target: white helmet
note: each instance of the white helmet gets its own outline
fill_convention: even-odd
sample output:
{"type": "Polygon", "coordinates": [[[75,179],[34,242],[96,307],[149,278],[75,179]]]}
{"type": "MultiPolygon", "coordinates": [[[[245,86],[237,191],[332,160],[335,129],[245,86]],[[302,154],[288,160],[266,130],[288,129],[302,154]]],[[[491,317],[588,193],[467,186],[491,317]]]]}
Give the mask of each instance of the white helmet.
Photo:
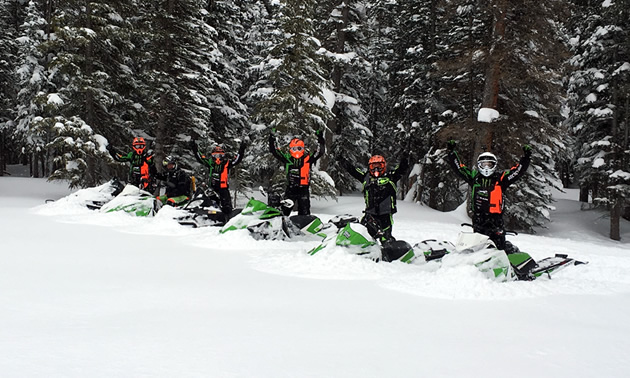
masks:
{"type": "Polygon", "coordinates": [[[489,152],[485,152],[480,154],[477,160],[477,166],[479,171],[482,175],[487,177],[492,175],[495,172],[497,164],[497,159],[495,155],[489,152]]]}

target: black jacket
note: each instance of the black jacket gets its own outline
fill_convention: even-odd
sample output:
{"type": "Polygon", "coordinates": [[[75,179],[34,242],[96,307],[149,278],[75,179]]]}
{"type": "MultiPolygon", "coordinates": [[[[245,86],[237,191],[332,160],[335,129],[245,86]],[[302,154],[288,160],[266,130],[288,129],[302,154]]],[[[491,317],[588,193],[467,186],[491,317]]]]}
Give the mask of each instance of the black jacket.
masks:
{"type": "Polygon", "coordinates": [[[341,160],[341,164],[350,174],[353,177],[361,182],[363,186],[363,191],[366,207],[365,212],[369,214],[378,215],[391,214],[396,213],[397,182],[401,179],[408,166],[408,159],[403,157],[399,165],[392,170],[378,177],[372,176],[368,171],[354,167],[347,160],[341,160]]]}

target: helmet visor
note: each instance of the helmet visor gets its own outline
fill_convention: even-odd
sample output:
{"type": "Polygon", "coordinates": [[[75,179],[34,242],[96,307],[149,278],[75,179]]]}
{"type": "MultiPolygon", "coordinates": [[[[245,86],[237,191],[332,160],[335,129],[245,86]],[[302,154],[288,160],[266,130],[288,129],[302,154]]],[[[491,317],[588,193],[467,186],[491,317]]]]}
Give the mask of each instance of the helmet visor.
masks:
{"type": "Polygon", "coordinates": [[[380,175],[384,173],[385,168],[385,164],[381,162],[376,162],[378,163],[370,163],[369,166],[370,173],[371,173],[374,175],[380,175]]]}
{"type": "Polygon", "coordinates": [[[141,143],[137,143],[132,146],[134,150],[138,153],[142,153],[145,150],[146,146],[146,145],[141,143]]]}
{"type": "Polygon", "coordinates": [[[478,167],[482,169],[493,169],[496,167],[496,163],[495,161],[487,160],[483,160],[478,162],[478,167]]]}

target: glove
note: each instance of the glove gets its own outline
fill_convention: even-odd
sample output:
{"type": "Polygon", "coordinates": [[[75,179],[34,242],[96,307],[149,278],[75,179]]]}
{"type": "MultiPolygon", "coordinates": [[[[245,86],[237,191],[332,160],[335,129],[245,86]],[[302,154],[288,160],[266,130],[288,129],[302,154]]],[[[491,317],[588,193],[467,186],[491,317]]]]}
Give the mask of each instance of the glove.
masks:
{"type": "Polygon", "coordinates": [[[112,157],[115,157],[117,152],[116,151],[112,146],[108,144],[106,147],[107,150],[112,157]]]}
{"type": "Polygon", "coordinates": [[[522,148],[525,156],[527,157],[531,157],[532,152],[532,148],[531,146],[526,144],[522,148]]]}
{"type": "Polygon", "coordinates": [[[456,147],[456,141],[452,139],[448,140],[446,144],[447,144],[447,150],[450,152],[454,151],[456,147]]]}
{"type": "Polygon", "coordinates": [[[191,140],[190,143],[190,149],[195,153],[199,152],[198,151],[198,147],[195,141],[196,140],[191,140]]]}
{"type": "Polygon", "coordinates": [[[275,127],[274,126],[271,130],[271,135],[276,134],[277,131],[275,127]]]}
{"type": "Polygon", "coordinates": [[[321,142],[325,140],[324,138],[324,134],[323,130],[317,130],[315,134],[316,134],[318,141],[321,142]]]}

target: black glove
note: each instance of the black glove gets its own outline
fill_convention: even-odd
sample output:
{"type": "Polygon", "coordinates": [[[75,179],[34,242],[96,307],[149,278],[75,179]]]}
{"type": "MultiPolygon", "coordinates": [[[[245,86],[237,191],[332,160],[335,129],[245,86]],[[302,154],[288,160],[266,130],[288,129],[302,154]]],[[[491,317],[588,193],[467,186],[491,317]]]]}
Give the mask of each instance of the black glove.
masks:
{"type": "Polygon", "coordinates": [[[108,144],[106,147],[107,150],[112,157],[115,157],[117,152],[112,146],[108,144]]]}
{"type": "Polygon", "coordinates": [[[452,139],[448,140],[446,144],[447,144],[447,150],[450,152],[454,151],[456,147],[456,141],[452,139]]]}
{"type": "Polygon", "coordinates": [[[320,129],[315,132],[315,133],[319,142],[324,141],[324,131],[320,129]]]}
{"type": "Polygon", "coordinates": [[[522,147],[524,155],[524,156],[529,157],[531,157],[532,152],[532,148],[531,146],[526,144],[522,147]]]}

